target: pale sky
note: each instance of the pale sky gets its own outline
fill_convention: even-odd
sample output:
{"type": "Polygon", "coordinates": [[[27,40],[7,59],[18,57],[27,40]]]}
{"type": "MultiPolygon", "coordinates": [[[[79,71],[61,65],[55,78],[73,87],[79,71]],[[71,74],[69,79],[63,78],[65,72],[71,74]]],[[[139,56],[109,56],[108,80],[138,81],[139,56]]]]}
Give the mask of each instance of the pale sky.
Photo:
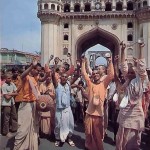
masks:
{"type": "MultiPolygon", "coordinates": [[[[0,9],[2,13],[0,20],[1,24],[0,25],[1,31],[0,35],[1,39],[0,41],[1,41],[0,47],[3,48],[13,49],[30,52],[35,53],[35,51],[40,51],[41,39],[41,25],[40,21],[37,17],[37,0],[1,0],[0,5],[0,9]]],[[[107,50],[107,48],[103,47],[98,44],[98,45],[95,46],[90,48],[89,50],[99,51],[100,50],[107,50]]],[[[105,62],[102,57],[103,62],[105,62]]]]}
{"type": "Polygon", "coordinates": [[[40,21],[37,17],[37,0],[1,0],[0,8],[2,13],[1,18],[1,48],[15,49],[20,50],[31,52],[38,51],[40,51],[40,29],[40,21]]]}

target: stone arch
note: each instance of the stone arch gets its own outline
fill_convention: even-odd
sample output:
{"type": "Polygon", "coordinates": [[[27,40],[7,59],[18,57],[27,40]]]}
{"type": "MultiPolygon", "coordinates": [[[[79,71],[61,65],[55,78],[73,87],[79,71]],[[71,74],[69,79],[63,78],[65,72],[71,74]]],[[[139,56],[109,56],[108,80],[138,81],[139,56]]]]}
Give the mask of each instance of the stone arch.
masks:
{"type": "Polygon", "coordinates": [[[80,4],[78,3],[77,2],[74,6],[74,12],[80,12],[81,8],[80,9],[80,4]]]}
{"type": "Polygon", "coordinates": [[[121,3],[120,1],[116,3],[116,10],[118,11],[122,11],[123,10],[123,6],[122,1],[121,3]]]}
{"type": "Polygon", "coordinates": [[[69,38],[67,34],[64,35],[64,40],[67,41],[68,41],[69,38]]]}
{"type": "Polygon", "coordinates": [[[128,1],[127,4],[127,10],[129,10],[129,11],[134,9],[134,5],[132,1],[128,1]]]}
{"type": "MultiPolygon", "coordinates": [[[[98,27],[95,28],[83,34],[77,39],[75,48],[76,58],[76,59],[80,59],[80,58],[82,54],[83,53],[89,48],[97,44],[98,44],[102,45],[106,47],[111,51],[113,58],[115,57],[113,56],[119,55],[120,51],[120,42],[119,38],[115,35],[105,30],[98,27]]],[[[119,59],[116,63],[115,61],[115,70],[118,75],[118,67],[119,59]]]]}
{"type": "Polygon", "coordinates": [[[112,11],[112,3],[111,2],[107,2],[105,5],[105,11],[112,11]]]}
{"type": "Polygon", "coordinates": [[[53,4],[51,4],[51,9],[54,10],[55,10],[55,5],[53,4]]]}
{"type": "Polygon", "coordinates": [[[44,5],[44,9],[48,9],[49,5],[47,3],[45,4],[44,5]]]}
{"type": "Polygon", "coordinates": [[[66,3],[64,6],[64,12],[70,12],[70,4],[66,3]]]}
{"type": "Polygon", "coordinates": [[[60,11],[60,6],[58,4],[57,9],[57,11],[60,11]]]}
{"type": "Polygon", "coordinates": [[[132,22],[128,22],[127,24],[127,28],[133,28],[133,23],[132,22]]]}
{"type": "Polygon", "coordinates": [[[85,7],[84,11],[91,11],[91,4],[89,3],[85,3],[85,7]]]}
{"type": "Polygon", "coordinates": [[[148,0],[144,0],[143,3],[143,7],[147,7],[148,6],[147,1],[148,0]]]}
{"type": "Polygon", "coordinates": [[[133,41],[133,35],[131,34],[130,33],[127,37],[127,41],[133,41]]]}

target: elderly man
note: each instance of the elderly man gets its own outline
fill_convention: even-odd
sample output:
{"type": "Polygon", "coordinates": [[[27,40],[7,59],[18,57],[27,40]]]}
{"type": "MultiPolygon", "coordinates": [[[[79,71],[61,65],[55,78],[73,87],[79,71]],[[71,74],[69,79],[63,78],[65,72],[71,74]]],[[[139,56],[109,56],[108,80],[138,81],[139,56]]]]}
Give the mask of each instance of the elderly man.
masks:
{"type": "Polygon", "coordinates": [[[125,95],[120,104],[120,111],[118,117],[119,127],[116,139],[116,150],[125,150],[123,149],[132,150],[138,150],[140,145],[141,139],[141,132],[143,131],[144,127],[144,120],[145,120],[142,106],[143,86],[143,81],[146,79],[147,75],[146,71],[145,62],[143,58],[143,54],[142,50],[144,46],[144,44],[139,45],[140,47],[140,56],[138,60],[136,62],[136,66],[130,65],[132,64],[127,64],[127,61],[125,61],[125,44],[120,44],[122,45],[121,54],[121,69],[123,74],[126,81],[122,87],[124,90],[125,95]]]}
{"type": "MultiPolygon", "coordinates": [[[[74,76],[69,82],[68,79],[68,74],[66,73],[65,72],[60,75],[60,82],[58,79],[55,74],[55,69],[57,68],[54,68],[54,71],[52,75],[53,81],[54,86],[56,90],[56,106],[55,123],[55,137],[56,139],[55,146],[60,146],[67,140],[70,146],[75,146],[74,142],[71,139],[72,133],[73,135],[74,125],[74,121],[72,111],[70,106],[71,104],[71,84],[75,82],[77,80],[78,76],[74,76]]],[[[56,66],[58,62],[56,58],[55,61],[56,66]]],[[[78,69],[78,73],[79,75],[79,71],[78,69]]]]}

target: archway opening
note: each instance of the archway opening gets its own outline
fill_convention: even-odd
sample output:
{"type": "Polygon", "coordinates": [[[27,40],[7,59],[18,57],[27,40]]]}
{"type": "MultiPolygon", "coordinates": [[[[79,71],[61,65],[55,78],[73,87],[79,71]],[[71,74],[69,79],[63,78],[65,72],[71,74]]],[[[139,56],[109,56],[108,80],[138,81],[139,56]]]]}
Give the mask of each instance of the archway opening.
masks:
{"type": "Polygon", "coordinates": [[[48,9],[48,4],[44,4],[44,9],[48,9]]]}
{"type": "Polygon", "coordinates": [[[131,1],[130,0],[127,4],[127,10],[133,10],[134,8],[133,2],[131,1]]]}
{"type": "Polygon", "coordinates": [[[143,7],[147,7],[147,5],[148,5],[146,0],[144,1],[143,2],[143,7]]]}
{"type": "Polygon", "coordinates": [[[80,12],[80,4],[76,4],[74,7],[74,12],[80,12]]]}
{"type": "MultiPolygon", "coordinates": [[[[114,61],[114,57],[118,55],[119,55],[120,49],[120,39],[119,41],[118,37],[111,33],[107,31],[100,28],[96,28],[91,30],[86,33],[82,34],[78,39],[76,43],[76,52],[75,50],[76,59],[80,59],[82,54],[86,52],[87,50],[88,49],[98,44],[99,44],[105,47],[110,50],[113,58],[113,63],[114,61]]],[[[114,66],[116,74],[118,74],[118,66],[119,60],[115,62],[114,66]]]]}
{"type": "Polygon", "coordinates": [[[122,3],[121,2],[117,2],[116,5],[116,10],[119,11],[123,10],[122,3]]]}
{"type": "Polygon", "coordinates": [[[109,1],[108,3],[106,3],[105,11],[112,11],[112,5],[109,1]]]}
{"type": "Polygon", "coordinates": [[[85,11],[91,11],[91,4],[90,3],[86,3],[85,6],[84,12],[85,11]]]}
{"type": "Polygon", "coordinates": [[[85,53],[86,57],[88,57],[89,63],[91,68],[92,68],[96,67],[100,65],[105,66],[107,66],[107,61],[105,57],[105,54],[110,53],[111,55],[111,51],[107,48],[99,44],[95,44],[97,45],[91,47],[88,49],[87,49],[85,53]]]}
{"type": "Polygon", "coordinates": [[[64,12],[70,12],[70,5],[69,4],[65,4],[64,7],[64,12]]]}
{"type": "Polygon", "coordinates": [[[52,11],[53,10],[55,10],[55,5],[53,3],[51,6],[52,11]]]}

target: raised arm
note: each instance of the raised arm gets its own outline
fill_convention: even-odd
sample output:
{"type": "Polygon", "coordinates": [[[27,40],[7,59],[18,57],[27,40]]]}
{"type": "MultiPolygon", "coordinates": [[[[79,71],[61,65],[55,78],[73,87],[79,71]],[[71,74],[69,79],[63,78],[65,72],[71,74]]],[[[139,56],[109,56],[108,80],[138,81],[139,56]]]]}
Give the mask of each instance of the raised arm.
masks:
{"type": "Polygon", "coordinates": [[[70,83],[71,85],[79,78],[80,74],[80,68],[77,68],[77,72],[78,73],[74,74],[73,78],[71,78],[70,83]]]}
{"type": "Polygon", "coordinates": [[[112,79],[114,79],[114,69],[112,61],[112,60],[111,56],[110,58],[106,58],[108,63],[107,74],[106,78],[104,80],[104,86],[107,88],[112,79]]]}
{"type": "Polygon", "coordinates": [[[70,63],[70,67],[68,71],[65,73],[69,76],[70,76],[74,73],[75,69],[73,64],[72,61],[72,57],[70,53],[68,53],[67,56],[69,59],[70,63]]]}
{"type": "Polygon", "coordinates": [[[87,58],[85,57],[86,60],[85,63],[86,72],[90,75],[92,75],[92,70],[90,66],[87,58]]]}
{"type": "Polygon", "coordinates": [[[49,66],[49,65],[51,61],[54,57],[52,54],[46,64],[49,66]]]}
{"type": "Polygon", "coordinates": [[[91,80],[90,79],[86,71],[85,66],[86,61],[85,57],[83,58],[82,59],[82,64],[81,69],[81,73],[87,84],[89,84],[87,83],[91,80]]]}
{"type": "Polygon", "coordinates": [[[29,73],[37,64],[37,60],[35,58],[32,62],[32,63],[29,68],[24,71],[21,76],[21,79],[24,79],[29,73]]]}
{"type": "Polygon", "coordinates": [[[144,48],[145,44],[143,43],[144,44],[139,44],[140,54],[139,55],[139,59],[143,59],[144,57],[144,48]]]}
{"type": "Polygon", "coordinates": [[[51,77],[50,68],[49,70],[49,65],[45,64],[45,68],[44,68],[46,75],[45,73],[44,77],[39,77],[38,81],[40,82],[44,82],[50,75],[51,77]]]}
{"type": "Polygon", "coordinates": [[[57,75],[56,70],[57,66],[59,62],[59,59],[56,57],[54,60],[54,68],[52,72],[52,76],[53,84],[55,88],[58,86],[58,79],[55,77],[57,76],[56,73],[57,75]]]}
{"type": "Polygon", "coordinates": [[[88,93],[82,86],[81,89],[82,96],[88,100],[89,95],[88,94],[88,93]]]}
{"type": "Polygon", "coordinates": [[[125,54],[126,44],[122,42],[120,43],[121,49],[121,63],[124,63],[126,58],[125,59],[125,54]]]}
{"type": "Polygon", "coordinates": [[[137,73],[143,81],[144,80],[147,78],[148,78],[146,68],[146,63],[144,58],[143,49],[145,45],[144,42],[143,44],[139,44],[140,48],[140,52],[139,59],[137,61],[137,65],[136,69],[137,67],[136,71],[137,69],[137,73]]]}
{"type": "Polygon", "coordinates": [[[73,65],[72,61],[72,57],[70,53],[68,53],[67,56],[68,57],[70,62],[69,62],[71,66],[73,65]]]}
{"type": "Polygon", "coordinates": [[[121,68],[120,68],[123,75],[125,77],[128,72],[128,67],[127,62],[125,56],[126,43],[125,45],[122,41],[120,45],[121,45],[121,68]]]}

